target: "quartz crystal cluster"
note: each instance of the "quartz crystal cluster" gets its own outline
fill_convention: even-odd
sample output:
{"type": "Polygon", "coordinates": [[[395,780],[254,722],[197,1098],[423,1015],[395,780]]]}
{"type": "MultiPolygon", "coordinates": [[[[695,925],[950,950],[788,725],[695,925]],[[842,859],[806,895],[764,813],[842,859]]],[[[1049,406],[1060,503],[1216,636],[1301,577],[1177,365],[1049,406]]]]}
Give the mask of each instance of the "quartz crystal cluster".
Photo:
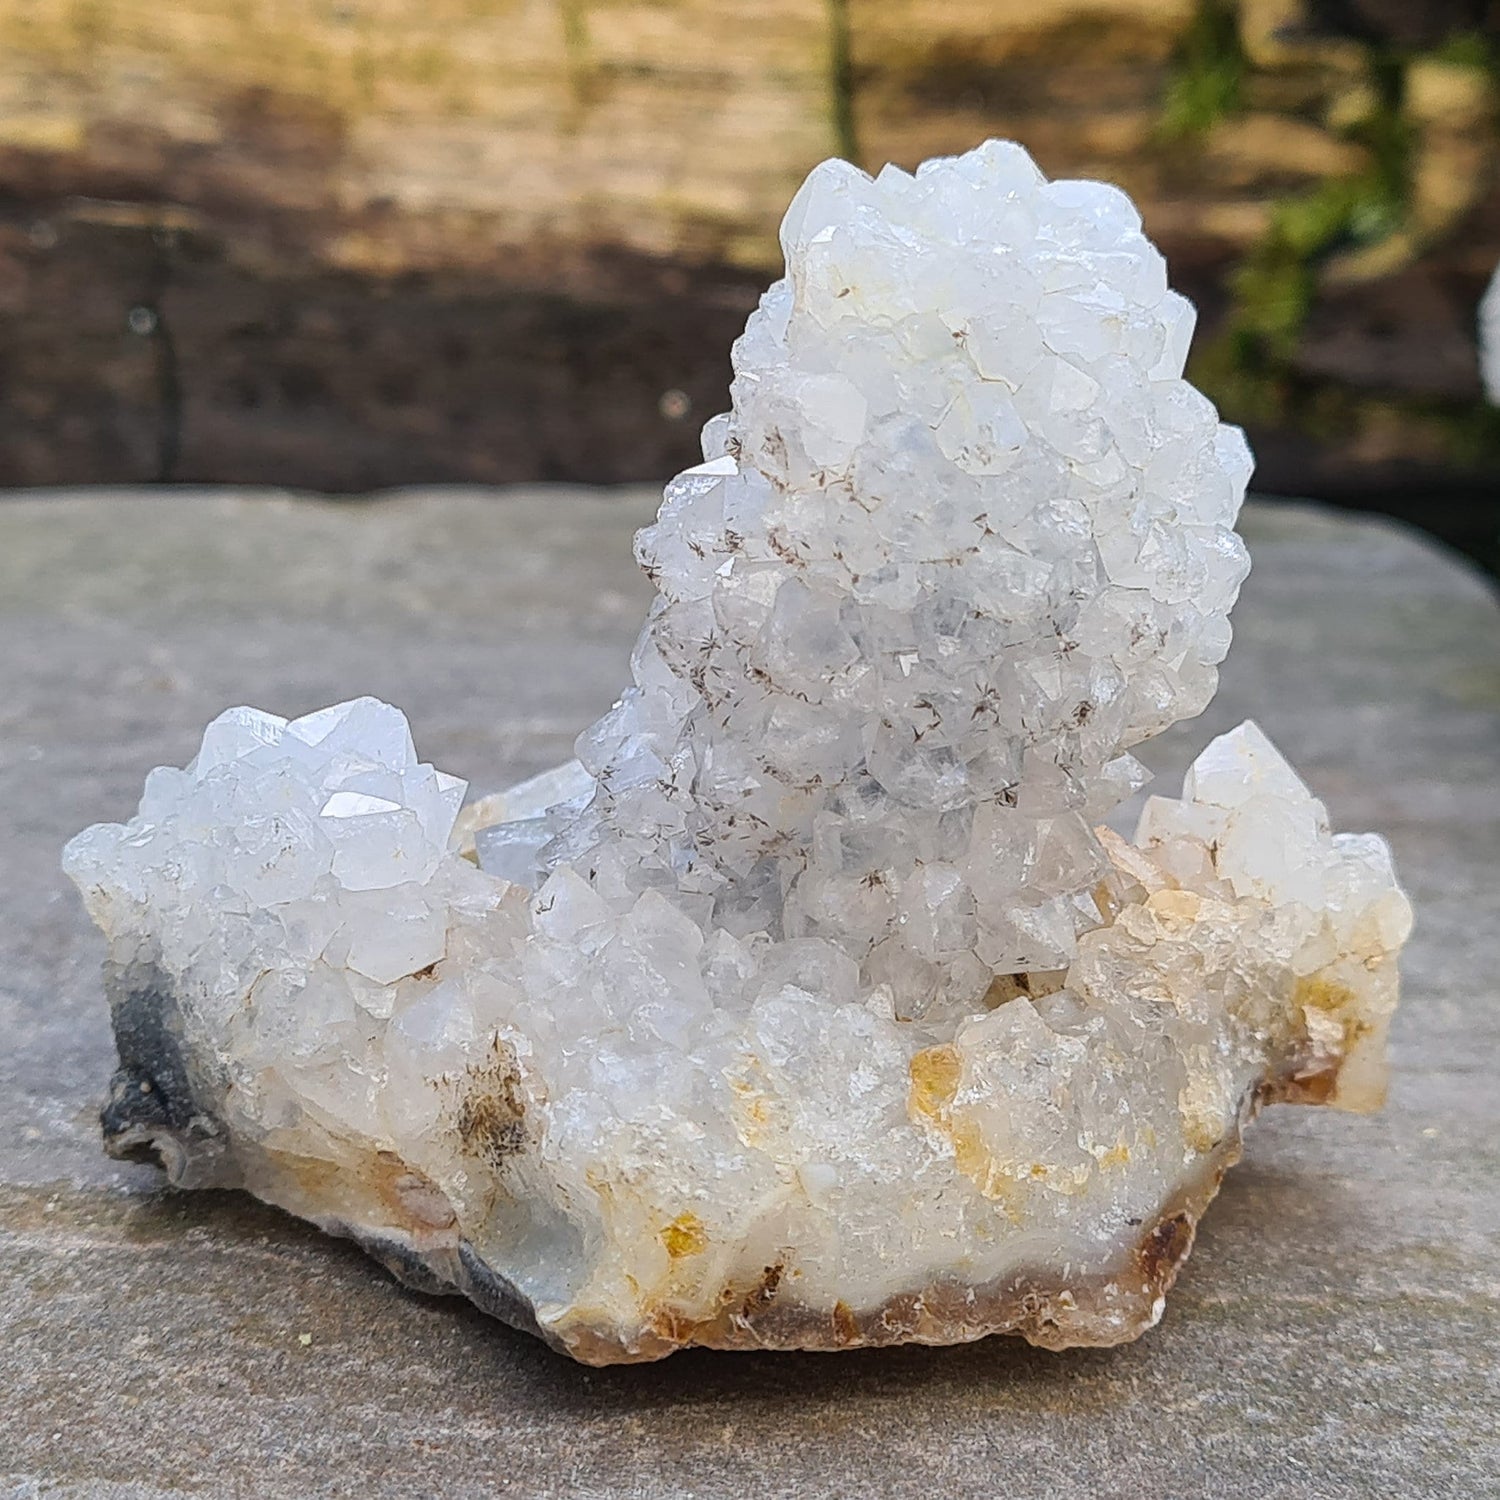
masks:
{"type": "Polygon", "coordinates": [[[577,740],[577,760],[460,812],[464,784],[420,762],[401,713],[367,698],[295,720],[238,708],[214,721],[189,767],[152,771],[136,818],[79,834],[65,863],[110,942],[107,971],[121,1060],[104,1120],[113,1151],[159,1159],[181,1184],[238,1185],[361,1243],[415,1286],[455,1290],[587,1362],[651,1359],[685,1345],[828,1348],[1014,1331],[1044,1346],[1117,1343],[1150,1326],[1250,1115],[1272,1099],[1374,1107],[1409,911],[1379,837],[1331,834],[1323,808],[1253,724],[1212,742],[1175,798],[1150,798],[1132,844],[1099,825],[1146,777],[1129,749],[1206,706],[1248,558],[1232,528],[1252,466],[1245,441],[1181,375],[1194,319],[1124,193],[1098,183],[1046,180],[1019,146],[993,141],[967,155],[871,177],[836,161],[814,170],[784,219],[785,276],[766,293],[734,349],[733,410],[704,428],[704,462],[674,479],[636,554],[657,589],[621,700],[577,740]]]}

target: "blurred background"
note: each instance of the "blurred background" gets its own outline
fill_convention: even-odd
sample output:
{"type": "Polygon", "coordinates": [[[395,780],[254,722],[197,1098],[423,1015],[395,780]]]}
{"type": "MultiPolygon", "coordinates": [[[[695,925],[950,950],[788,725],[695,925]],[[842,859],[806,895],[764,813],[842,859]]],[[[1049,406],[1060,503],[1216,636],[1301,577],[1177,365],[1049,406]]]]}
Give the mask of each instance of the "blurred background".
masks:
{"type": "Polygon", "coordinates": [[[0,0],[0,485],[214,481],[350,491],[414,483],[661,479],[693,459],[700,422],[726,405],[729,344],[778,263],[777,218],[808,167],[834,153],[870,168],[966,149],[990,134],[1022,140],[1049,175],[1099,176],[1126,186],[1201,315],[1192,376],[1253,437],[1260,489],[1399,513],[1500,569],[1500,413],[1482,397],[1475,309],[1500,256],[1500,5],[1496,0],[0,0]]]}

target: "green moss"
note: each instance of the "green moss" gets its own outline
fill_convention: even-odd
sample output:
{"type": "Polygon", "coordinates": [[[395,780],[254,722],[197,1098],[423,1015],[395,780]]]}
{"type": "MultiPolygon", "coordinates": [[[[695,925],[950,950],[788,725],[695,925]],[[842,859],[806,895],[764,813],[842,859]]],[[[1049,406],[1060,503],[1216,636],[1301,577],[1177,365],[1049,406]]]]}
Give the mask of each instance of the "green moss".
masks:
{"type": "Polygon", "coordinates": [[[1439,62],[1470,67],[1493,72],[1500,67],[1500,48],[1491,37],[1480,31],[1457,32],[1427,55],[1439,62]]]}
{"type": "Polygon", "coordinates": [[[1366,148],[1367,166],[1358,175],[1328,180],[1312,190],[1273,203],[1268,231],[1230,276],[1232,304],[1224,332],[1194,368],[1226,410],[1254,419],[1284,420],[1294,399],[1287,373],[1314,301],[1320,268],[1334,254],[1376,245],[1400,229],[1405,221],[1409,196],[1412,131],[1401,115],[1402,68],[1398,60],[1373,53],[1369,71],[1376,106],[1348,134],[1366,148]]]}
{"type": "Polygon", "coordinates": [[[1238,109],[1247,65],[1238,29],[1238,7],[1234,0],[1200,0],[1196,15],[1174,54],[1170,78],[1165,91],[1159,133],[1163,139],[1177,141],[1205,136],[1218,121],[1238,109]]]}

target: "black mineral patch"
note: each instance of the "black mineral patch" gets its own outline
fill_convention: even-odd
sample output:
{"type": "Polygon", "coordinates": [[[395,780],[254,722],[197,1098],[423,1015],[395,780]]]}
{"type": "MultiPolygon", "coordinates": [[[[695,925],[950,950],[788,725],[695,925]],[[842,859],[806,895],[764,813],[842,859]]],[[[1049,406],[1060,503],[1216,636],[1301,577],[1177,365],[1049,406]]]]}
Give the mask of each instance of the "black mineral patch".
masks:
{"type": "Polygon", "coordinates": [[[127,970],[116,970],[107,975],[119,1065],[111,1080],[109,1095],[100,1116],[106,1150],[117,1159],[161,1166],[175,1182],[185,1182],[191,1166],[222,1154],[222,1128],[195,1090],[183,1055],[181,1009],[167,977],[152,965],[127,970]]]}
{"type": "Polygon", "coordinates": [[[459,1247],[459,1263],[462,1276],[461,1286],[465,1295],[486,1313],[519,1330],[534,1335],[555,1346],[555,1341],[540,1328],[531,1302],[508,1280],[494,1271],[465,1240],[459,1247]]]}
{"type": "Polygon", "coordinates": [[[424,1253],[398,1238],[346,1224],[324,1225],[332,1233],[348,1236],[406,1287],[429,1295],[463,1295],[485,1313],[514,1328],[540,1338],[557,1348],[557,1343],[539,1328],[531,1302],[508,1280],[494,1271],[468,1241],[460,1241],[456,1250],[446,1247],[424,1253]]]}

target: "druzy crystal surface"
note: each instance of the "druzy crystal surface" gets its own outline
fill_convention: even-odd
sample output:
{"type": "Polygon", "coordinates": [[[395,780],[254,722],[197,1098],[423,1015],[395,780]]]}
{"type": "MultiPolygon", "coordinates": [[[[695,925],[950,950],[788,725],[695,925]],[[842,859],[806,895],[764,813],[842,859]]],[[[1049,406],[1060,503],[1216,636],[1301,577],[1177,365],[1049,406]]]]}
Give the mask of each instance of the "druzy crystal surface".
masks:
{"type": "Polygon", "coordinates": [[[657,588],[621,700],[577,740],[577,760],[461,811],[464,784],[420,762],[400,712],[368,698],[295,720],[238,708],[214,721],[189,767],[153,771],[135,819],[79,834],[65,861],[104,933],[121,1066],[104,1119],[112,1150],[158,1158],[181,1184],[238,1185],[363,1244],[414,1285],[455,1289],[587,1362],[654,1358],[684,1345],[822,1348],[1015,1332],[1046,1346],[1117,1343],[1150,1327],[1249,1117],[1268,1100],[1377,1105],[1408,910],[1379,837],[1331,834],[1324,809],[1252,723],[1209,744],[1177,797],[1148,799],[1133,844],[1100,823],[1145,777],[1128,750],[1209,702],[1248,558],[1232,528],[1252,465],[1245,441],[1181,375],[1194,319],[1124,193],[1097,183],[1046,180],[1019,146],[994,141],[969,154],[871,178],[837,161],[813,171],[783,224],[786,265],[734,348],[733,411],[706,424],[703,462],[674,479],[636,554],[657,588]]]}

